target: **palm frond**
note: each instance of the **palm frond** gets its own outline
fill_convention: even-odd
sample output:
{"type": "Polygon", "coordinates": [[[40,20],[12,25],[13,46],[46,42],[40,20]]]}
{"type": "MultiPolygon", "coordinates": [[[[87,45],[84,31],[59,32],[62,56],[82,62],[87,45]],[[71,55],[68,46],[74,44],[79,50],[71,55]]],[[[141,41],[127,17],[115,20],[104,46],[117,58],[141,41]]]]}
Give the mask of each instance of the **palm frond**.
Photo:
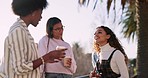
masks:
{"type": "Polygon", "coordinates": [[[80,0],[77,2],[81,5],[84,5],[86,1],[87,0],[80,0]]]}
{"type": "Polygon", "coordinates": [[[88,6],[90,1],[91,0],[78,0],[78,4],[82,6],[83,5],[84,5],[88,6]]]}
{"type": "Polygon", "coordinates": [[[107,9],[109,15],[109,11],[111,6],[112,0],[108,0],[107,3],[107,9]]]}
{"type": "Polygon", "coordinates": [[[125,13],[126,13],[125,18],[122,22],[124,25],[123,24],[123,28],[121,32],[122,34],[123,32],[125,39],[126,37],[129,41],[129,39],[135,40],[134,39],[137,35],[137,28],[136,24],[135,15],[136,11],[135,13],[136,9],[134,3],[131,5],[130,5],[128,9],[125,13]]]}
{"type": "Polygon", "coordinates": [[[128,0],[121,0],[122,10],[124,10],[125,5],[127,1],[128,0]]]}
{"type": "MultiPolygon", "coordinates": [[[[121,0],[122,11],[122,15],[125,14],[125,16],[123,19],[121,15],[121,21],[118,23],[121,24],[122,23],[123,24],[123,28],[121,32],[122,34],[123,32],[124,37],[128,39],[132,38],[133,40],[137,35],[136,30],[137,32],[137,30],[135,18],[135,12],[136,14],[135,10],[136,12],[135,7],[135,0],[121,0]],[[129,4],[129,6],[127,11],[125,12],[123,12],[125,8],[125,6],[128,2],[129,4]]],[[[116,0],[112,1],[114,0],[107,0],[107,10],[108,16],[112,5],[112,2],[114,2],[113,6],[114,14],[114,21],[113,22],[117,21],[116,20],[116,0]]],[[[90,0],[79,0],[79,4],[81,5],[85,5],[87,2],[87,7],[88,5],[90,0]]],[[[93,11],[96,7],[98,0],[94,0],[95,3],[93,9],[93,11]]],[[[102,1],[104,0],[99,0],[102,1]]]]}
{"type": "Polygon", "coordinates": [[[95,9],[97,4],[98,0],[96,0],[94,5],[93,10],[95,9]]]}

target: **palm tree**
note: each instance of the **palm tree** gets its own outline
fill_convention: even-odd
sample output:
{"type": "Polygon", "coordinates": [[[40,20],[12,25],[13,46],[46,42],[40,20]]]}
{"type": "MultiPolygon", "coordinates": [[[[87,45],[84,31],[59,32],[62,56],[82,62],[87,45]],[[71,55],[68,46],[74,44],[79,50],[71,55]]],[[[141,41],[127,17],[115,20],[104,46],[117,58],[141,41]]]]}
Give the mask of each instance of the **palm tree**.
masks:
{"type": "MultiPolygon", "coordinates": [[[[123,21],[125,22],[125,24],[123,28],[123,33],[125,30],[125,37],[130,38],[132,36],[137,35],[135,34],[137,31],[138,44],[137,59],[137,70],[138,78],[148,78],[148,73],[147,75],[148,69],[148,61],[146,61],[148,58],[148,52],[147,47],[148,49],[148,42],[147,44],[148,38],[148,30],[147,32],[148,26],[148,21],[147,23],[148,17],[148,0],[136,0],[136,12],[134,13],[136,13],[134,16],[133,14],[133,17],[128,18],[127,21],[123,21]],[[136,20],[137,21],[132,21],[134,20],[133,18],[135,17],[136,14],[136,20]],[[132,24],[135,23],[136,25],[132,24]],[[133,28],[134,26],[136,28],[133,28]],[[135,31],[132,30],[134,29],[135,31]],[[133,25],[133,27],[131,26],[133,25]]],[[[114,7],[115,5],[116,0],[107,0],[107,9],[109,14],[110,7],[112,2],[114,2],[114,7]]],[[[88,5],[90,1],[91,0],[79,0],[79,4],[82,5],[86,5],[84,4],[88,5]]],[[[132,0],[121,0],[122,9],[124,10],[124,9],[126,2],[134,1],[132,0]]],[[[94,10],[96,6],[96,2],[97,4],[98,0],[93,0],[95,1],[94,10]]],[[[132,14],[128,15],[131,16],[132,16],[132,14]]]]}
{"type": "Polygon", "coordinates": [[[138,36],[138,49],[137,53],[138,51],[137,56],[138,54],[137,59],[137,64],[138,72],[137,70],[138,78],[148,78],[148,73],[147,75],[148,70],[147,65],[148,67],[148,61],[145,60],[148,59],[148,49],[147,51],[148,45],[147,43],[148,39],[148,30],[147,32],[148,26],[148,21],[147,23],[148,17],[148,9],[147,11],[148,7],[148,1],[146,0],[136,0],[136,14],[137,20],[138,36]]]}

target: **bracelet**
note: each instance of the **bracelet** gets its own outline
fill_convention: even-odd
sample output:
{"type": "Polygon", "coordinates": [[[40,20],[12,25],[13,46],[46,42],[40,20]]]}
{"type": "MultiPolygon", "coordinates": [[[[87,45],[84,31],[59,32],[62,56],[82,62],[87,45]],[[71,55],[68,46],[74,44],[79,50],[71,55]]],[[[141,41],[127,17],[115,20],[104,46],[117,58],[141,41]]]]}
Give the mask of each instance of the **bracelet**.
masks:
{"type": "Polygon", "coordinates": [[[41,60],[44,65],[45,62],[43,58],[42,56],[41,59],[41,60]]]}

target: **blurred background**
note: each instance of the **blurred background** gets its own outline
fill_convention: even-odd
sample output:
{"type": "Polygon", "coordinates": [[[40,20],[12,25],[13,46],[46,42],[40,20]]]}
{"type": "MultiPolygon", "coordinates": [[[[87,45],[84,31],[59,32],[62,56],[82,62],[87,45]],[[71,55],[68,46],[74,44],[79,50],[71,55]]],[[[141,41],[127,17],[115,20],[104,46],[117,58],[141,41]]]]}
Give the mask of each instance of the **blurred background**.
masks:
{"type": "MultiPolygon", "coordinates": [[[[107,26],[112,29],[119,39],[125,50],[128,56],[130,61],[129,68],[130,76],[132,76],[137,73],[136,72],[136,68],[137,46],[137,39],[136,32],[132,33],[127,30],[135,30],[134,25],[136,24],[132,24],[129,26],[133,25],[130,29],[126,29],[129,23],[129,17],[131,18],[132,12],[133,14],[135,10],[134,6],[129,6],[130,4],[129,2],[125,2],[128,3],[124,5],[124,9],[122,4],[125,3],[118,0],[114,2],[111,1],[113,0],[48,0],[49,4],[48,8],[43,11],[42,17],[43,17],[39,24],[36,28],[32,26],[29,26],[29,29],[36,42],[38,43],[41,38],[46,34],[45,30],[46,26],[45,26],[48,19],[48,18],[53,17],[57,17],[61,19],[63,24],[65,27],[63,37],[64,40],[70,44],[73,50],[77,64],[78,66],[77,71],[74,75],[74,77],[82,76],[84,75],[88,75],[93,68],[91,62],[91,53],[94,52],[93,49],[93,39],[96,26],[97,27],[101,25],[103,25],[107,26]]],[[[0,16],[0,23],[1,27],[0,32],[0,39],[1,37],[0,43],[1,47],[0,52],[0,59],[1,57],[2,59],[4,46],[3,47],[5,37],[7,36],[9,29],[10,26],[15,22],[18,17],[14,15],[11,9],[11,4],[12,0],[4,0],[4,1],[0,3],[1,7],[0,8],[1,11],[0,16]]],[[[130,0],[134,2],[136,1],[134,0],[130,0]]],[[[132,23],[135,23],[133,19],[132,23]]]]}

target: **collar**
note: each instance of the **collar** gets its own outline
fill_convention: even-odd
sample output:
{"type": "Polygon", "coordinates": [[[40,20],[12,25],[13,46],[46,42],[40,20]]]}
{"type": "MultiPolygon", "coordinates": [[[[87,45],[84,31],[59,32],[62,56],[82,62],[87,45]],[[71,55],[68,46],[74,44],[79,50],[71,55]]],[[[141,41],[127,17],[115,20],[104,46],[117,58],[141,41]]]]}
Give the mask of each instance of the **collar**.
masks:
{"type": "Polygon", "coordinates": [[[61,39],[51,38],[55,41],[58,42],[62,42],[62,40],[61,39]]]}
{"type": "Polygon", "coordinates": [[[21,26],[27,27],[26,23],[20,18],[17,18],[17,21],[23,25],[21,26]]]}
{"type": "Polygon", "coordinates": [[[109,52],[114,49],[114,48],[109,45],[109,43],[108,43],[103,46],[99,48],[101,48],[101,52],[109,52]]]}

